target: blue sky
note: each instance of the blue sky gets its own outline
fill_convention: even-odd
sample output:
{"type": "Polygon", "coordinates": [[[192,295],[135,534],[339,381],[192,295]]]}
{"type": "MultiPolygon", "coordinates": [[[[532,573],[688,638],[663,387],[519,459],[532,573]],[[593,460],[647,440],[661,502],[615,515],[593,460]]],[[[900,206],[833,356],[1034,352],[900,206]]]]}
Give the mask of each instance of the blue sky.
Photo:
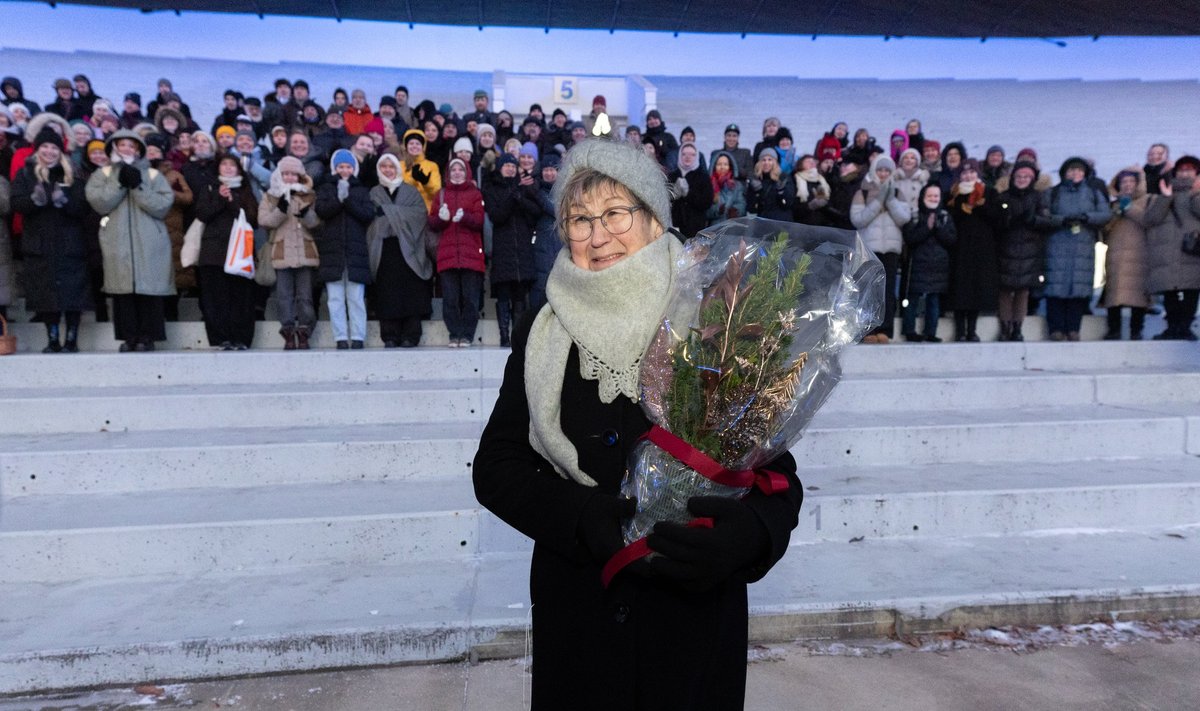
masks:
{"type": "Polygon", "coordinates": [[[1064,38],[1066,48],[1039,39],[991,40],[892,39],[886,42],[880,37],[806,37],[716,35],[586,31],[459,27],[363,22],[198,13],[155,13],[39,3],[1,2],[0,25],[10,29],[2,40],[3,47],[40,48],[52,37],[55,50],[116,51],[150,55],[245,59],[261,61],[304,61],[485,71],[500,69],[519,72],[736,76],[873,77],[883,79],[929,78],[1106,79],[1200,79],[1200,64],[1190,60],[1200,56],[1200,38],[1064,38]],[[136,38],[132,45],[117,38],[136,38]]]}

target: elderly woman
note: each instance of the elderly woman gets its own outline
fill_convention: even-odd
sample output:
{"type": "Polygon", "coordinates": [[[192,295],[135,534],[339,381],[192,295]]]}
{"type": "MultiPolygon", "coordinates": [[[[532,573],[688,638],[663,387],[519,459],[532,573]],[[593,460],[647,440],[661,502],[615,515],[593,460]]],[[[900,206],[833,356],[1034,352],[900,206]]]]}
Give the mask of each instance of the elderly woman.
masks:
{"type": "Polygon", "coordinates": [[[621,518],[633,514],[634,502],[617,495],[629,451],[650,425],[638,403],[638,363],[666,307],[682,245],[672,232],[669,195],[658,164],[635,148],[611,141],[588,141],[568,153],[553,195],[566,248],[560,253],[547,284],[548,304],[517,327],[501,390],[472,469],[479,502],[535,542],[531,571],[534,663],[532,709],[601,709],[666,708],[686,710],[742,708],[745,688],[747,628],[746,583],[762,577],[785,550],[803,495],[789,454],[767,466],[788,475],[788,491],[770,498],[755,490],[742,500],[695,498],[689,503],[694,514],[714,516],[713,528],[692,528],[660,523],[647,542],[660,555],[625,569],[605,589],[601,583],[601,566],[622,547],[621,518]]]}
{"type": "MultiPolygon", "coordinates": [[[[419,192],[403,180],[403,167],[399,159],[391,154],[383,154],[375,165],[377,184],[368,192],[377,214],[367,230],[368,250],[374,290],[374,307],[380,323],[381,336],[385,347],[417,347],[422,337],[422,316],[431,310],[431,281],[433,265],[427,250],[426,208],[419,192]]],[[[451,162],[466,176],[461,162],[457,160],[451,162]]]]}

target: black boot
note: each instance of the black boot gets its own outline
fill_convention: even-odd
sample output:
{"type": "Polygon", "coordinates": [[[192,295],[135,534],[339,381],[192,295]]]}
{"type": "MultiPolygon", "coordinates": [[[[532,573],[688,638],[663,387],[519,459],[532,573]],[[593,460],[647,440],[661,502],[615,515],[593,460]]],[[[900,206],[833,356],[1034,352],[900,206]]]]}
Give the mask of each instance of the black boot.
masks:
{"type": "Polygon", "coordinates": [[[500,340],[500,347],[511,347],[509,331],[511,320],[511,306],[509,300],[497,300],[497,316],[500,340]]]}
{"type": "Polygon", "coordinates": [[[1131,307],[1130,330],[1130,340],[1137,341],[1142,341],[1145,318],[1147,310],[1145,308],[1131,307]]]}
{"type": "Polygon", "coordinates": [[[62,351],[62,346],[60,342],[60,328],[58,322],[54,323],[45,323],[48,340],[48,345],[42,351],[42,353],[58,353],[62,351]]]}
{"type": "Polygon", "coordinates": [[[965,342],[967,339],[967,321],[965,313],[956,310],[954,317],[955,323],[955,342],[965,342]]]}
{"type": "Polygon", "coordinates": [[[1103,340],[1120,340],[1121,336],[1121,326],[1122,322],[1121,315],[1121,308],[1116,306],[1108,307],[1106,316],[1107,322],[1107,333],[1104,335],[1103,340]]]}
{"type": "Polygon", "coordinates": [[[1010,340],[1014,342],[1023,342],[1024,340],[1022,333],[1022,321],[1015,321],[1011,323],[1010,340]]]}
{"type": "Polygon", "coordinates": [[[967,325],[967,333],[966,340],[970,342],[980,342],[980,339],[976,332],[977,318],[977,312],[972,312],[966,317],[967,325]]]}
{"type": "Polygon", "coordinates": [[[66,330],[65,341],[63,348],[64,351],[70,353],[77,353],[79,349],[77,344],[78,336],[78,326],[68,326],[66,330]]]}
{"type": "Polygon", "coordinates": [[[1011,322],[1005,321],[1000,321],[999,323],[1000,331],[998,341],[1003,342],[1012,340],[1011,337],[1011,332],[1012,326],[1011,322]]]}

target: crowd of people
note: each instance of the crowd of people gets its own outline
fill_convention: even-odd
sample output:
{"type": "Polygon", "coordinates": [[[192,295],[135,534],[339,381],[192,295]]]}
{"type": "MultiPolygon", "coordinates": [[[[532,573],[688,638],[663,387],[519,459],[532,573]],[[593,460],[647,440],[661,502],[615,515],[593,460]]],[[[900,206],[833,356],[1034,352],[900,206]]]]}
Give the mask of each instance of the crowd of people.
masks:
{"type": "Polygon", "coordinates": [[[1146,313],[1160,298],[1168,328],[1154,338],[1196,340],[1191,326],[1200,293],[1200,159],[1186,155],[1172,162],[1166,144],[1151,145],[1144,165],[1131,166],[1104,183],[1086,158],[1068,158],[1052,178],[1029,147],[1011,159],[1000,145],[975,159],[958,140],[941,145],[914,119],[881,144],[865,129],[838,122],[806,152],[778,118],[766,118],[752,148],[743,147],[740,126],[727,125],[720,148],[702,152],[690,126],[673,135],[656,109],[639,125],[610,130],[603,95],[580,121],[535,104],[521,117],[491,109],[488,92],[476,90],[469,113],[425,100],[413,104],[403,84],[371,106],[364,91],[336,89],[328,106],[315,100],[306,81],[279,79],[263,98],[230,89],[206,131],[166,78],[148,104],[132,91],[118,103],[99,96],[83,74],[53,82],[53,100],[39,107],[14,76],[0,80],[0,309],[23,293],[26,307],[47,329],[45,352],[76,352],[81,311],[95,310],[99,321],[112,320],[122,351],[149,351],[165,338],[165,321],[177,318],[179,294],[197,295],[210,346],[227,350],[247,349],[273,292],[285,349],[308,349],[323,291],[338,349],[363,348],[368,318],[378,319],[385,347],[416,347],[439,293],[451,348],[474,344],[487,277],[504,346],[517,316],[544,303],[546,279],[563,244],[551,195],[561,159],[574,146],[586,140],[628,141],[658,163],[671,196],[671,218],[681,240],[724,220],[747,215],[857,230],[886,267],[887,297],[883,323],[865,342],[891,341],[898,309],[906,340],[936,342],[942,310],[953,311],[956,341],[978,341],[976,322],[981,311],[998,314],[1002,340],[1023,340],[1022,322],[1043,298],[1051,340],[1077,340],[1092,297],[1097,241],[1108,245],[1102,306],[1108,311],[1108,338],[1122,338],[1122,309],[1130,309],[1130,338],[1142,339],[1146,313]],[[231,233],[253,228],[257,271],[252,280],[226,269],[231,233]]]}

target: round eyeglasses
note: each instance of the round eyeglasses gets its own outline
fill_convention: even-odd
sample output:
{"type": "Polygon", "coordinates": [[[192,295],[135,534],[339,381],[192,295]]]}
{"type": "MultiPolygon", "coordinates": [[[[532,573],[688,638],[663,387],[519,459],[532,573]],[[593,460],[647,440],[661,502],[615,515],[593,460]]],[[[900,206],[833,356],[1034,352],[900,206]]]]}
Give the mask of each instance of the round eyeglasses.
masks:
{"type": "Polygon", "coordinates": [[[628,232],[633,225],[633,214],[643,208],[639,206],[618,206],[609,208],[599,215],[591,216],[581,214],[568,216],[564,221],[567,235],[569,240],[577,242],[587,241],[592,237],[594,229],[594,221],[598,219],[610,235],[619,235],[628,232]]]}

